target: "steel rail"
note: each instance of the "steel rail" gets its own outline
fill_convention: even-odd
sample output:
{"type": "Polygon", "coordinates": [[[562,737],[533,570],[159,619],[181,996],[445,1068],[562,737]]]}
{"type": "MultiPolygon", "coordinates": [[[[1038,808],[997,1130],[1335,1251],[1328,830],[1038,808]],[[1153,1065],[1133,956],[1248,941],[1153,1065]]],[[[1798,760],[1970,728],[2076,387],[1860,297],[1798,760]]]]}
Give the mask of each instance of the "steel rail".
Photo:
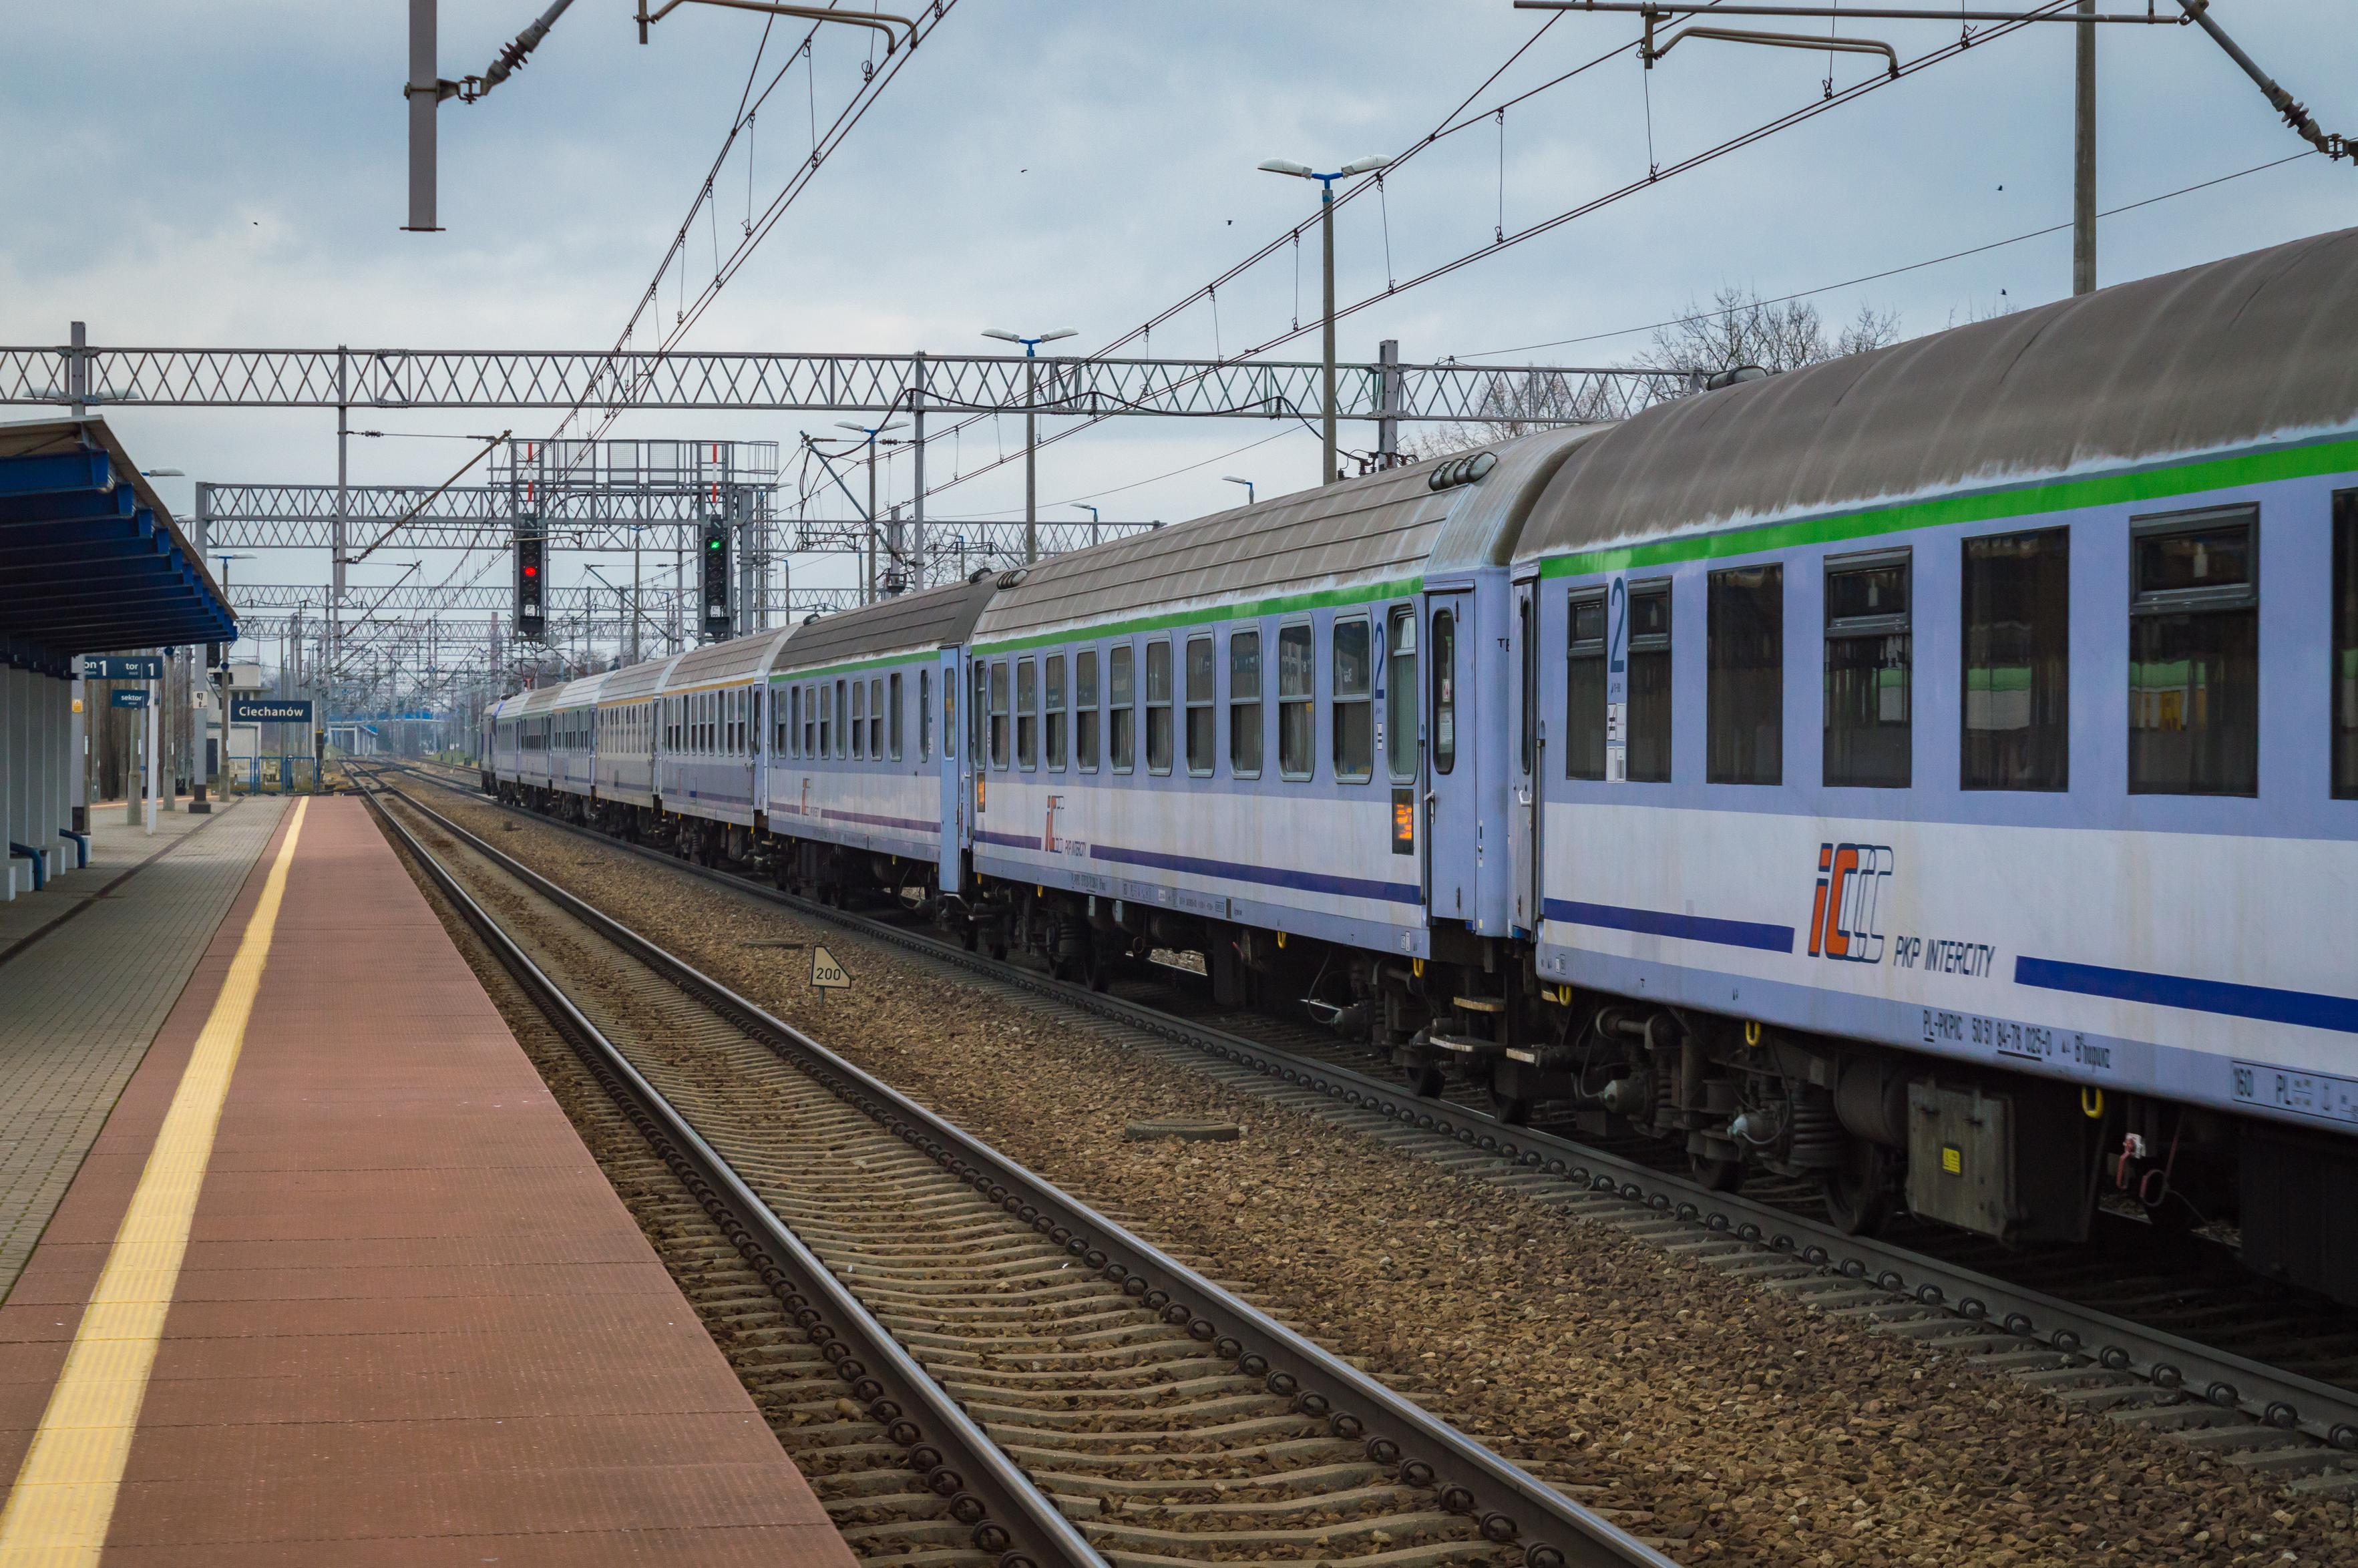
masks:
{"type": "MultiPolygon", "coordinates": [[[[2271,1428],[2302,1433],[2339,1451],[2358,1452],[2358,1393],[1872,1238],[1853,1235],[1785,1209],[1710,1188],[1558,1134],[1510,1124],[1459,1103],[1424,1101],[1385,1079],[1103,994],[925,935],[535,813],[532,818],[695,874],[885,942],[1027,989],[1391,1119],[1439,1133],[1520,1166],[1541,1169],[1694,1224],[1914,1299],[1920,1304],[2141,1378],[2161,1389],[2190,1392],[2222,1409],[2237,1409],[2271,1428]]],[[[420,773],[436,785],[494,804],[479,790],[420,773]]]]}
{"type": "Polygon", "coordinates": [[[678,984],[963,1180],[1199,1342],[1209,1344],[1306,1416],[1324,1417],[1336,1436],[1363,1443],[1369,1459],[1392,1468],[1406,1485],[1435,1491],[1444,1509],[1475,1519],[1484,1539],[1501,1547],[1520,1543],[1525,1568],[1677,1568],[1667,1557],[1249,1303],[655,944],[397,788],[385,786],[393,795],[602,936],[678,984]]]}
{"type": "MultiPolygon", "coordinates": [[[[1109,1568],[1104,1558],[887,1330],[598,1028],[379,798],[376,787],[362,791],[369,805],[598,1076],[660,1154],[669,1151],[689,1169],[677,1173],[734,1241],[765,1256],[776,1276],[776,1291],[815,1345],[846,1344],[852,1353],[832,1360],[873,1418],[938,1493],[946,1488],[952,1516],[969,1528],[972,1545],[996,1558],[997,1568],[1109,1568]]],[[[509,859],[411,800],[407,803],[498,863],[509,859]]],[[[503,868],[538,881],[511,862],[503,868]]]]}

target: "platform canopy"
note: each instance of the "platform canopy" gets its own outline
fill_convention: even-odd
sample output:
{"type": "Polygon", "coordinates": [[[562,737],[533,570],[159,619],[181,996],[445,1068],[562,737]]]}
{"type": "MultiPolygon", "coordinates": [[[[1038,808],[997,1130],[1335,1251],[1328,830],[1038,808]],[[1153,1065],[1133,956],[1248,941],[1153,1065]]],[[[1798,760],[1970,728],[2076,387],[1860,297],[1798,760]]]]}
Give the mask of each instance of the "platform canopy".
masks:
{"type": "Polygon", "coordinates": [[[234,616],[201,559],[103,419],[87,418],[0,425],[0,651],[11,664],[57,665],[81,653],[233,641],[234,616]]]}

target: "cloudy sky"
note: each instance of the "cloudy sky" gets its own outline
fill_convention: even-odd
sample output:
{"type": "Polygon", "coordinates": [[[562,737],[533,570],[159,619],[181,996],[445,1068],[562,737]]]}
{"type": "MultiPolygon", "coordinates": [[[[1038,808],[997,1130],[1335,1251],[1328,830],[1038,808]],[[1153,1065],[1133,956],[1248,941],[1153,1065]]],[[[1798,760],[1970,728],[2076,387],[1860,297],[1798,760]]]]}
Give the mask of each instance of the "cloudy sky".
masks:
{"type": "MultiPolygon", "coordinates": [[[[1826,54],[1690,42],[1647,74],[1626,50],[1493,116],[1482,113],[1632,41],[1634,17],[1545,16],[1494,0],[960,1],[686,341],[688,348],[979,351],[982,327],[1077,328],[1083,351],[1122,334],[1312,213],[1312,188],[1254,170],[1264,157],[1334,164],[1414,147],[1471,93],[1475,125],[1430,147],[1339,219],[1339,293],[1348,302],[1615,189],[1823,97],[1826,54]]],[[[406,7],[401,2],[15,5],[0,29],[0,341],[59,342],[78,318],[99,344],[593,348],[611,345],[680,225],[736,111],[764,23],[745,13],[687,5],[639,47],[625,0],[578,0],[525,70],[481,103],[442,108],[441,234],[404,233],[406,7]]],[[[1645,359],[1649,327],[1730,286],[1777,297],[1903,267],[2069,221],[2072,29],[2046,24],[1994,41],[1351,317],[1340,330],[1347,359],[1395,337],[1411,361],[1498,352],[1501,362],[1605,363],[1645,359]]],[[[2231,62],[2192,28],[2115,27],[2102,35],[2101,204],[2134,203],[2302,151],[2231,62]]],[[[1120,420],[1044,453],[1040,491],[1046,515],[1183,518],[1231,503],[1237,473],[1271,493],[1312,482],[1315,437],[1268,422],[1120,420]]],[[[2105,220],[2101,279],[2129,279],[2352,223],[2358,171],[2314,156],[2105,220]]],[[[760,209],[860,82],[866,35],[832,27],[785,74],[721,173],[686,268],[691,298],[752,208],[760,209]]],[[[1908,336],[2069,293],[2070,237],[2064,232],[1813,296],[1829,317],[1888,309],[1908,336]]],[[[114,416],[143,460],[222,481],[326,481],[335,472],[332,414],[124,411],[114,416]]],[[[2358,39],[2346,0],[2218,0],[2213,14],[2331,129],[2358,132],[2358,39]]],[[[1296,318],[1291,248],[1154,333],[1156,352],[1198,356],[1275,337],[1296,318]]],[[[442,72],[476,73],[546,0],[476,0],[442,6],[442,72]]],[[[641,414],[612,434],[795,440],[832,416],[641,414]]],[[[356,440],[355,481],[439,479],[467,449],[453,441],[356,440]]],[[[1021,515],[1020,465],[934,496],[935,516],[1021,515]]],[[[372,415],[387,430],[545,434],[550,415],[372,415]]],[[[1912,58],[1956,39],[1957,24],[1844,23],[1912,58]]],[[[936,476],[1021,439],[1013,419],[929,459],[936,476]]],[[[317,580],[325,560],[297,555],[238,568],[257,580],[317,580]]],[[[1315,313],[1315,230],[1300,251],[1300,319],[1315,313]]],[[[1837,90],[1874,74],[1847,54],[1832,64],[1837,90]]],[[[788,46],[781,23],[762,81],[788,46]]]]}

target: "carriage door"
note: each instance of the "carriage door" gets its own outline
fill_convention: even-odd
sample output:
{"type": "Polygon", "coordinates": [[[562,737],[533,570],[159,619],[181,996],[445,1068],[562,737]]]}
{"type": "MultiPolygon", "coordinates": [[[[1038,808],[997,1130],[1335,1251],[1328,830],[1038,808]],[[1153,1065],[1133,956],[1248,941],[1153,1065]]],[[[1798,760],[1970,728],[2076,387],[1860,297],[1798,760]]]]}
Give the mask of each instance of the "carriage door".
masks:
{"type": "Polygon", "coordinates": [[[1462,590],[1429,594],[1426,602],[1425,657],[1427,755],[1427,789],[1424,795],[1428,910],[1433,918],[1466,920],[1476,914],[1480,825],[1476,749],[1477,692],[1469,678],[1474,655],[1473,594],[1462,590]]]}
{"type": "Polygon", "coordinates": [[[1516,668],[1515,752],[1512,762],[1513,795],[1509,826],[1513,911],[1511,924],[1518,935],[1530,935],[1538,930],[1541,903],[1539,864],[1542,780],[1545,776],[1546,732],[1540,697],[1539,642],[1536,579],[1527,579],[1515,586],[1516,668]]]}
{"type": "Polygon", "coordinates": [[[972,788],[968,774],[973,753],[961,729],[962,666],[957,648],[942,650],[930,694],[937,710],[929,720],[939,752],[936,760],[940,784],[938,819],[941,826],[937,875],[939,888],[945,892],[964,892],[964,853],[971,842],[968,809],[972,788]]]}

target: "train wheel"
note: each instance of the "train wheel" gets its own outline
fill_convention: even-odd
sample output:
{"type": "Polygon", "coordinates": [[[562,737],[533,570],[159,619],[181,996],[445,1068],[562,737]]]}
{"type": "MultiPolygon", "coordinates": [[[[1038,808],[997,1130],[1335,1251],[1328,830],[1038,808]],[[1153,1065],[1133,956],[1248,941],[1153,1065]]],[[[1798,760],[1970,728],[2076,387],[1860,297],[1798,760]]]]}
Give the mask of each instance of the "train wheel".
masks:
{"type": "Polygon", "coordinates": [[[1431,1064],[1412,1064],[1403,1067],[1403,1079],[1412,1094],[1423,1098],[1438,1098],[1442,1092],[1445,1076],[1444,1067],[1431,1064]]]}
{"type": "Polygon", "coordinates": [[[1852,1145],[1845,1165],[1824,1178],[1823,1201],[1829,1222],[1847,1235],[1875,1235],[1887,1223],[1892,1208],[1888,1156],[1880,1145],[1857,1141],[1852,1145]]]}
{"type": "Polygon", "coordinates": [[[1743,1166],[1740,1159],[1711,1159],[1690,1153],[1691,1173],[1695,1182],[1708,1190],[1722,1192],[1735,1192],[1740,1186],[1743,1175],[1743,1166]]]}

